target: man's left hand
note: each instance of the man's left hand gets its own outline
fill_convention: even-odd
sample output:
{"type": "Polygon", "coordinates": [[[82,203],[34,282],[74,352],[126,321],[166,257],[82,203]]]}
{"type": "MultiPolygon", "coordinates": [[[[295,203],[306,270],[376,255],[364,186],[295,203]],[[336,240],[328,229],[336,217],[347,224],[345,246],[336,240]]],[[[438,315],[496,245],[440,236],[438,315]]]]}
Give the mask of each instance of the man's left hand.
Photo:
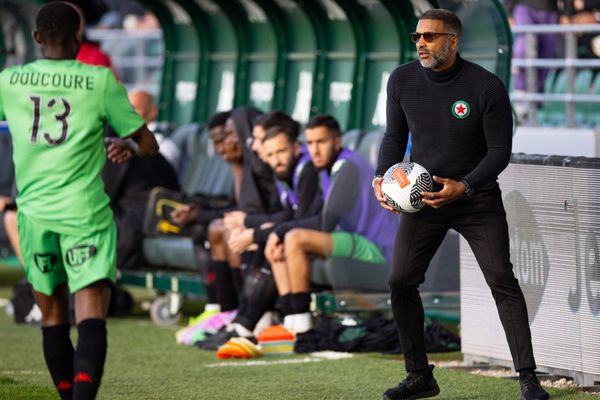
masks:
{"type": "Polygon", "coordinates": [[[242,229],[232,232],[229,238],[228,243],[229,248],[236,254],[240,254],[244,252],[253,242],[253,236],[254,230],[249,228],[245,229],[242,229]]]}
{"type": "Polygon", "coordinates": [[[442,191],[434,192],[422,192],[423,199],[423,203],[434,208],[439,208],[463,197],[466,187],[462,182],[447,178],[441,178],[436,176],[432,176],[434,181],[443,185],[442,191]]]}

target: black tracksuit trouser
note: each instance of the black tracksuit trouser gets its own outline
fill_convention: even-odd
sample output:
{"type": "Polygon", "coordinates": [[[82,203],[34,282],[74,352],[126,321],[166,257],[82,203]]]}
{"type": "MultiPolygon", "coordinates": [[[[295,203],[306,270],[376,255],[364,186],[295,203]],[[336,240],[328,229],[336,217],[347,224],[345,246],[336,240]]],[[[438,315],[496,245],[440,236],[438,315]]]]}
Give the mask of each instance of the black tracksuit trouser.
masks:
{"type": "Polygon", "coordinates": [[[430,262],[444,238],[448,229],[454,229],[466,239],[473,252],[493,295],[506,336],[516,370],[535,367],[528,317],[525,300],[517,279],[515,278],[510,260],[508,226],[499,188],[496,187],[437,209],[427,208],[415,214],[402,214],[395,244],[392,272],[390,278],[391,300],[394,317],[398,330],[404,354],[406,370],[410,372],[425,368],[428,364],[424,341],[424,311],[418,288],[424,281],[425,274],[430,262]]]}

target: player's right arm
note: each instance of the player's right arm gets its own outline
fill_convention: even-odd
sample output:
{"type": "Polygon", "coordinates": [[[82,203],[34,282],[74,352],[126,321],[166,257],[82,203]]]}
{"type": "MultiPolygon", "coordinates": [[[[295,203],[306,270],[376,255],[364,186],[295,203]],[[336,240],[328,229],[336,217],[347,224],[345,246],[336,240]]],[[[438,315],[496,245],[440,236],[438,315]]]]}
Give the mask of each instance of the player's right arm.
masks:
{"type": "Polygon", "coordinates": [[[398,90],[401,84],[399,68],[390,75],[387,86],[386,115],[387,124],[385,133],[380,146],[379,150],[377,166],[375,176],[383,176],[389,167],[403,160],[408,142],[408,134],[409,130],[406,116],[400,102],[398,90]]]}
{"type": "Polygon", "coordinates": [[[396,212],[393,208],[388,205],[382,190],[383,176],[389,167],[401,161],[404,157],[408,141],[408,125],[405,114],[400,104],[396,90],[398,83],[398,70],[395,70],[389,77],[387,87],[386,114],[386,131],[380,145],[376,172],[372,182],[374,193],[381,207],[392,212],[396,212]]]}

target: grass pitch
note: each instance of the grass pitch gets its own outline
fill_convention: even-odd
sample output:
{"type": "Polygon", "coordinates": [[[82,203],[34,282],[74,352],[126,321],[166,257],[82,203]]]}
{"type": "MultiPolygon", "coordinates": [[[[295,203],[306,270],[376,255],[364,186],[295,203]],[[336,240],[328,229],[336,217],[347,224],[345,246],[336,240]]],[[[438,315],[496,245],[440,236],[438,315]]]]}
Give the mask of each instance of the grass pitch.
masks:
{"type": "MultiPolygon", "coordinates": [[[[141,314],[130,318],[112,318],[108,320],[109,348],[103,382],[98,398],[102,400],[135,399],[280,399],[284,400],[337,399],[379,399],[386,388],[395,385],[404,375],[401,357],[371,353],[354,355],[349,358],[330,360],[308,355],[297,355],[290,357],[264,357],[249,361],[219,361],[213,353],[179,345],[174,340],[175,328],[158,327],[152,324],[146,315],[141,314]]],[[[17,325],[0,309],[0,399],[58,399],[45,366],[41,348],[41,335],[37,327],[17,325]]],[[[519,399],[518,383],[511,380],[477,376],[462,372],[439,368],[435,372],[442,391],[438,399],[519,399]]],[[[0,267],[0,298],[9,298],[12,284],[21,276],[18,270],[0,267]]],[[[599,397],[570,390],[549,389],[553,399],[598,399],[599,397]]],[[[460,354],[431,354],[431,360],[460,359],[460,354]]],[[[76,330],[71,334],[76,340],[76,330]]]]}

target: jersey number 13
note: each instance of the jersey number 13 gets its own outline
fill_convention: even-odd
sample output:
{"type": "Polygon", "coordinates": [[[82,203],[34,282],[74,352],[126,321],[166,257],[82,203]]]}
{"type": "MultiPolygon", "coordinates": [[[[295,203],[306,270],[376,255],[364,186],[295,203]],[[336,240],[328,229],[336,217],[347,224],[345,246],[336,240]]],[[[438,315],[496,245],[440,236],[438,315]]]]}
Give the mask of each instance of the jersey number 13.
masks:
{"type": "MultiPolygon", "coordinates": [[[[61,97],[60,100],[63,104],[64,110],[61,114],[55,113],[53,115],[55,119],[61,123],[61,129],[60,136],[54,138],[49,132],[44,132],[43,135],[44,140],[50,145],[59,145],[67,139],[69,126],[67,119],[71,112],[71,105],[65,98],[61,97]]],[[[41,97],[37,96],[30,96],[30,99],[33,105],[33,117],[30,141],[33,144],[37,144],[38,140],[41,111],[42,101],[41,97]]],[[[52,98],[46,103],[46,108],[50,110],[54,109],[57,102],[56,98],[52,98]]]]}

